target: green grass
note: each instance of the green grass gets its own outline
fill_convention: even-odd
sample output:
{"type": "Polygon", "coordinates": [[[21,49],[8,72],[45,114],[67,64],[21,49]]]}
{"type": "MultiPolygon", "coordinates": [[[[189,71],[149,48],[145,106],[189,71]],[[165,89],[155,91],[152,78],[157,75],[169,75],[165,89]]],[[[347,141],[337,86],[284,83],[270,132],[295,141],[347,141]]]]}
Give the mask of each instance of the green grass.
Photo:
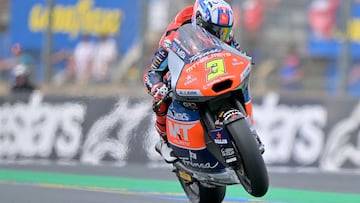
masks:
{"type": "MultiPolygon", "coordinates": [[[[102,176],[79,175],[60,173],[38,172],[18,170],[4,170],[0,169],[0,181],[5,182],[36,184],[51,187],[70,187],[90,189],[112,190],[136,192],[154,192],[162,194],[169,194],[173,193],[178,194],[183,194],[183,191],[179,183],[175,181],[155,180],[102,176]]],[[[338,193],[316,192],[303,190],[299,190],[279,188],[270,188],[267,194],[261,198],[255,198],[246,193],[244,189],[239,185],[234,186],[229,186],[227,190],[226,197],[227,200],[246,199],[249,201],[268,202],[304,203],[351,203],[360,202],[360,194],[344,194],[338,193]]]]}

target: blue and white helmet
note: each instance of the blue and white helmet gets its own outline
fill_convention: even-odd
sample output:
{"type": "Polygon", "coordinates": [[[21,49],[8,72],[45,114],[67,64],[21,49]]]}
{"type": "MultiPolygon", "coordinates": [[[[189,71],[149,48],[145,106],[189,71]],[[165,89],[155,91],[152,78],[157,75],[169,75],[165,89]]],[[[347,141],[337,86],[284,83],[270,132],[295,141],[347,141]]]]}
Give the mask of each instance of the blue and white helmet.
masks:
{"type": "Polygon", "coordinates": [[[194,7],[194,11],[192,21],[198,25],[204,28],[209,32],[220,39],[225,42],[229,41],[232,35],[232,28],[234,21],[233,12],[231,7],[228,3],[223,0],[196,0],[194,7]]]}

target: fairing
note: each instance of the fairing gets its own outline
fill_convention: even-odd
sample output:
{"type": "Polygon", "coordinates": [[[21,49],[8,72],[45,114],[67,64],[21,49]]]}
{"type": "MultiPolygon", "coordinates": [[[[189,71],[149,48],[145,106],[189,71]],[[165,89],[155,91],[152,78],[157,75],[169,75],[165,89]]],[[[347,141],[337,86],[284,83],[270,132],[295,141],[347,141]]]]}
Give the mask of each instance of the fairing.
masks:
{"type": "Polygon", "coordinates": [[[172,45],[169,55],[169,67],[171,75],[171,86],[174,91],[176,99],[184,101],[205,101],[209,99],[226,93],[239,88],[247,83],[247,78],[251,69],[251,58],[224,43],[199,27],[189,24],[182,27],[178,30],[172,45]]]}

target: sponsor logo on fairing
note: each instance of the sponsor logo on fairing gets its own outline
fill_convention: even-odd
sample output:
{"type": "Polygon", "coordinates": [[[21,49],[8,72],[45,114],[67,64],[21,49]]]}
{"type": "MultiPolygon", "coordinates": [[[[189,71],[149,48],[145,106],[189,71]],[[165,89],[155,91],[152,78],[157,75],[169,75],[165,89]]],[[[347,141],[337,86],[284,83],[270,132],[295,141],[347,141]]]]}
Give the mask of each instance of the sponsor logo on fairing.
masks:
{"type": "Polygon", "coordinates": [[[184,59],[186,56],[185,51],[178,47],[176,51],[176,53],[180,58],[184,59]]]}
{"type": "Polygon", "coordinates": [[[217,167],[219,163],[219,162],[214,163],[213,165],[209,162],[193,162],[193,159],[188,160],[190,159],[187,157],[180,157],[181,160],[185,166],[190,166],[195,168],[206,169],[213,169],[217,167]]]}
{"type": "Polygon", "coordinates": [[[190,75],[187,76],[187,80],[188,81],[184,82],[184,86],[190,85],[191,84],[196,81],[197,81],[197,78],[195,77],[193,77],[190,75]]]}
{"type": "Polygon", "coordinates": [[[193,109],[197,109],[198,107],[196,103],[192,102],[182,102],[182,105],[186,108],[193,109]]]}
{"type": "Polygon", "coordinates": [[[195,126],[196,125],[187,125],[173,124],[170,122],[168,122],[168,126],[170,134],[171,137],[177,138],[177,141],[185,141],[177,144],[182,144],[189,145],[189,143],[187,143],[189,140],[189,133],[188,133],[191,128],[195,126]]]}
{"type": "Polygon", "coordinates": [[[237,58],[233,58],[232,61],[232,65],[235,66],[242,65],[245,63],[242,61],[238,61],[238,59],[237,58]]]}
{"type": "Polygon", "coordinates": [[[251,69],[251,65],[248,65],[246,69],[242,72],[240,76],[242,81],[243,80],[250,74],[251,69]]]}
{"type": "Polygon", "coordinates": [[[207,54],[209,55],[204,55],[204,56],[199,58],[195,60],[190,62],[191,63],[196,62],[189,67],[185,69],[185,72],[188,73],[192,71],[197,68],[198,68],[198,66],[202,67],[201,64],[209,60],[216,58],[222,58],[231,56],[231,53],[216,53],[222,50],[216,49],[215,53],[213,52],[207,54]]]}
{"type": "Polygon", "coordinates": [[[202,96],[202,94],[198,91],[200,90],[191,90],[177,89],[176,91],[179,96],[202,96]]]}
{"type": "Polygon", "coordinates": [[[188,114],[184,113],[174,112],[176,111],[171,110],[169,111],[168,112],[168,117],[174,119],[174,120],[185,121],[189,121],[190,119],[188,114]]]}
{"type": "Polygon", "coordinates": [[[190,58],[190,63],[192,63],[199,59],[200,59],[208,55],[219,52],[222,50],[217,48],[216,49],[212,49],[205,52],[200,52],[196,54],[190,58]]]}

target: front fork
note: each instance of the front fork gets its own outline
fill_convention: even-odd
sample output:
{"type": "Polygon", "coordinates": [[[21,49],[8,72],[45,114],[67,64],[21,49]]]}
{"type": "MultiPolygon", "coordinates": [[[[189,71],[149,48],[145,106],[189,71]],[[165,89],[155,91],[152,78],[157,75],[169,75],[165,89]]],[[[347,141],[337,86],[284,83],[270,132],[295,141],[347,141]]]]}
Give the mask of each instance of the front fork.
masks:
{"type": "Polygon", "coordinates": [[[236,154],[235,147],[234,149],[232,141],[230,138],[227,132],[224,128],[219,128],[217,129],[213,129],[209,131],[209,133],[213,140],[220,150],[222,156],[226,164],[230,166],[235,166],[238,160],[238,156],[236,154]]]}
{"type": "Polygon", "coordinates": [[[241,158],[237,153],[233,145],[232,137],[228,133],[225,126],[240,119],[245,119],[245,111],[240,101],[235,102],[236,109],[231,109],[225,112],[223,112],[223,116],[226,116],[225,120],[222,121],[222,126],[215,125],[215,119],[211,110],[207,107],[201,109],[200,114],[203,119],[201,119],[204,127],[207,131],[205,134],[205,141],[207,148],[220,163],[226,167],[237,168],[241,158]]]}

